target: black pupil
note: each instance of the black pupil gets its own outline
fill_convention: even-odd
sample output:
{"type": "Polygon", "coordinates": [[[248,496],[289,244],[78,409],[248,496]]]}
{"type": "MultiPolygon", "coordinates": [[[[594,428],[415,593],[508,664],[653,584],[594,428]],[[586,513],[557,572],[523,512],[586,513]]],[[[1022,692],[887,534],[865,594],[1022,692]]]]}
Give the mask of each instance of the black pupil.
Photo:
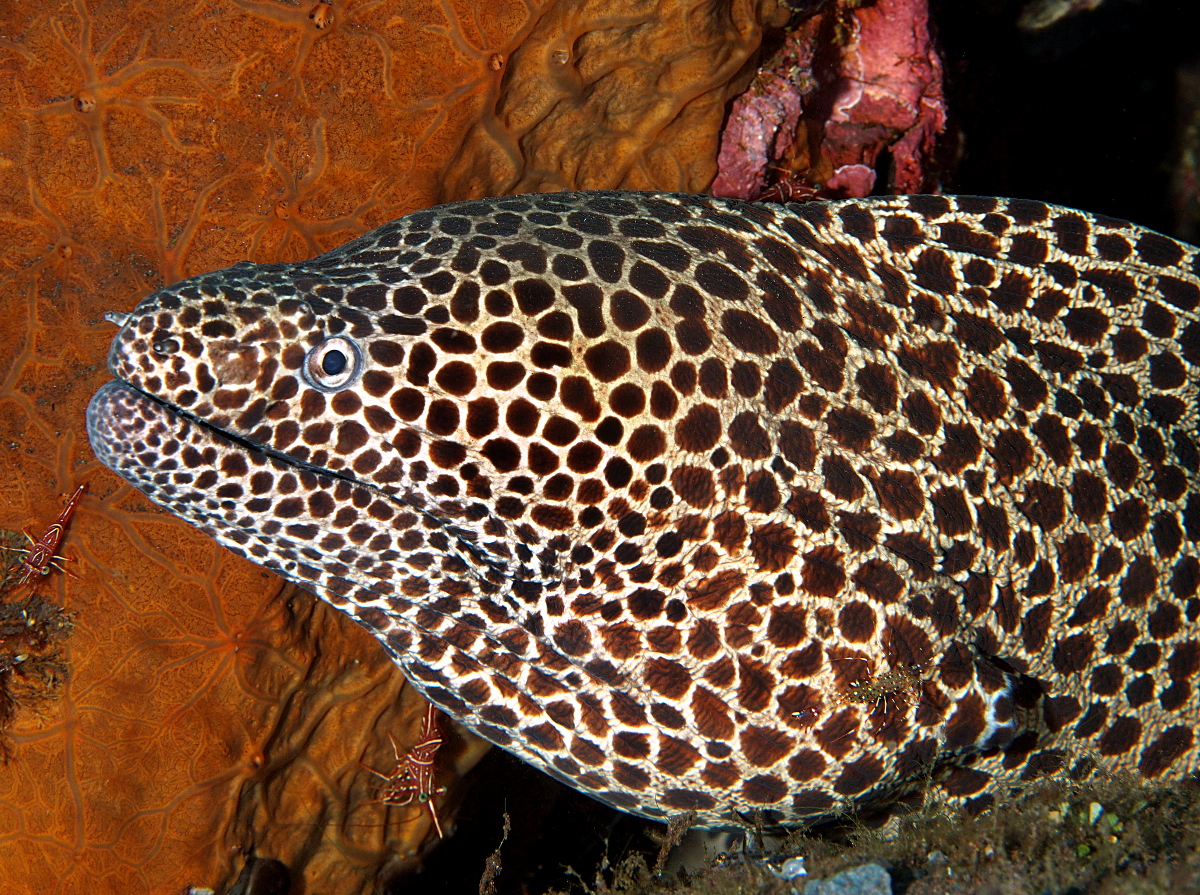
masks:
{"type": "Polygon", "coordinates": [[[345,370],[347,365],[347,359],[343,352],[335,349],[327,351],[322,360],[322,369],[325,374],[331,376],[339,374],[345,370]]]}

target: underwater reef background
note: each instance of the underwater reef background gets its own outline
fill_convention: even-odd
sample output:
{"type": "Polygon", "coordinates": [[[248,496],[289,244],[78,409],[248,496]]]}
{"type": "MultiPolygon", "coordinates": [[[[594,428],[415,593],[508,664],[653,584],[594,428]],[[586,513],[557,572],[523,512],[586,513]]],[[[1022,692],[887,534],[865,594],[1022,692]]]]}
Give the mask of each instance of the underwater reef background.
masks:
{"type": "MultiPolygon", "coordinates": [[[[378,804],[379,777],[417,738],[425,706],[367,634],[341,614],[226,551],[144,499],[90,455],[83,409],[101,383],[113,327],[103,317],[178,279],[238,262],[300,261],[420,207],[479,196],[576,188],[660,189],[780,198],[929,190],[1036,198],[1127,218],[1193,242],[1200,238],[1200,56],[1186,3],[1167,0],[792,0],[398,0],[71,1],[0,6],[0,529],[42,533],[77,485],[88,484],[61,549],[66,565],[25,589],[6,579],[0,591],[0,623],[34,594],[56,626],[0,624],[0,737],[0,893],[156,893],[203,889],[244,894],[474,891],[510,817],[496,891],[538,893],[570,886],[572,869],[593,890],[651,891],[644,873],[613,874],[629,854],[655,853],[654,825],[610,812],[455,728],[439,753],[448,837],[439,846],[426,811],[378,804]],[[24,657],[47,657],[38,674],[24,657]]],[[[1086,829],[1069,846],[1082,876],[1064,874],[1062,857],[1033,839],[980,866],[985,843],[972,840],[979,892],[1021,879],[1056,892],[1140,871],[1128,852],[1088,840],[1086,829]],[[1031,875],[1033,854],[1059,875],[1031,875]]],[[[1164,833],[1197,828],[1195,788],[1144,797],[1111,788],[1077,797],[1145,820],[1138,847],[1165,855],[1150,892],[1187,889],[1200,844],[1164,833]]],[[[1041,789],[1036,802],[978,829],[990,849],[1018,827],[1066,842],[1045,817],[1072,824],[1071,795],[1041,789]]],[[[866,839],[870,858],[902,863],[906,839],[866,839]]],[[[958,891],[908,875],[909,891],[958,891]]],[[[714,892],[747,882],[730,876],[714,892]]]]}

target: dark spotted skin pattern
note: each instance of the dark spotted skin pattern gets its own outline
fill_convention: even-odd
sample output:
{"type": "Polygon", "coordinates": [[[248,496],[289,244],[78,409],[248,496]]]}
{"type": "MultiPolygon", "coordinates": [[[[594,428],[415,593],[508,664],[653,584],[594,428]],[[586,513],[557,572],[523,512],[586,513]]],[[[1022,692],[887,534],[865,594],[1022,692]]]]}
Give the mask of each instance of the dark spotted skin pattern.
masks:
{"type": "Polygon", "coordinates": [[[240,265],[187,280],[145,298],[119,331],[108,362],[114,377],[89,406],[89,434],[97,456],[147,495],[238,553],[308,588],[369,627],[426,697],[480,734],[577,788],[624,810],[657,819],[695,809],[698,825],[723,826],[760,812],[767,824],[803,825],[934,789],[982,808],[1001,786],[1086,761],[1155,778],[1198,770],[1200,497],[1197,493],[1200,258],[1196,249],[1127,223],[1029,201],[926,195],[775,207],[672,194],[563,193],[460,203],[412,214],[303,264],[240,265]]]}

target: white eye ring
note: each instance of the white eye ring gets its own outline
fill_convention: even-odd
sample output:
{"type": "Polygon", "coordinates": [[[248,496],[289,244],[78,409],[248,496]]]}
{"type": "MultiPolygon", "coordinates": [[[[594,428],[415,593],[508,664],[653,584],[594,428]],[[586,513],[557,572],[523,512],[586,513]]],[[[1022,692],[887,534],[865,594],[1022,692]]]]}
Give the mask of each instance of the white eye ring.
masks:
{"type": "Polygon", "coordinates": [[[341,336],[336,336],[327,339],[310,349],[305,359],[302,370],[305,381],[312,387],[323,392],[334,392],[347,388],[357,380],[362,368],[362,355],[357,345],[351,340],[341,336]]]}

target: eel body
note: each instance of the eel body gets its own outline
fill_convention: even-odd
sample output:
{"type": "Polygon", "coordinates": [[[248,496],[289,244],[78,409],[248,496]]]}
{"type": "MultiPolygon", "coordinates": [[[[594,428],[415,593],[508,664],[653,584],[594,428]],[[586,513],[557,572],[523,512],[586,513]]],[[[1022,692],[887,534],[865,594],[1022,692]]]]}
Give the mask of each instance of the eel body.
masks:
{"type": "Polygon", "coordinates": [[[237,552],[312,591],[369,627],[424,696],[471,729],[573,786],[626,811],[659,819],[694,810],[696,825],[723,826],[755,815],[770,825],[800,826],[917,797],[930,787],[981,808],[1006,784],[1058,770],[1097,766],[1158,779],[1200,769],[1200,708],[1198,424],[1200,257],[1199,250],[1125,222],[1029,201],[927,195],[773,207],[668,193],[562,193],[457,203],[411,214],[306,263],[234,265],[148,295],[124,322],[108,358],[114,378],[91,401],[87,427],[96,456],[149,497],[237,552]]]}

